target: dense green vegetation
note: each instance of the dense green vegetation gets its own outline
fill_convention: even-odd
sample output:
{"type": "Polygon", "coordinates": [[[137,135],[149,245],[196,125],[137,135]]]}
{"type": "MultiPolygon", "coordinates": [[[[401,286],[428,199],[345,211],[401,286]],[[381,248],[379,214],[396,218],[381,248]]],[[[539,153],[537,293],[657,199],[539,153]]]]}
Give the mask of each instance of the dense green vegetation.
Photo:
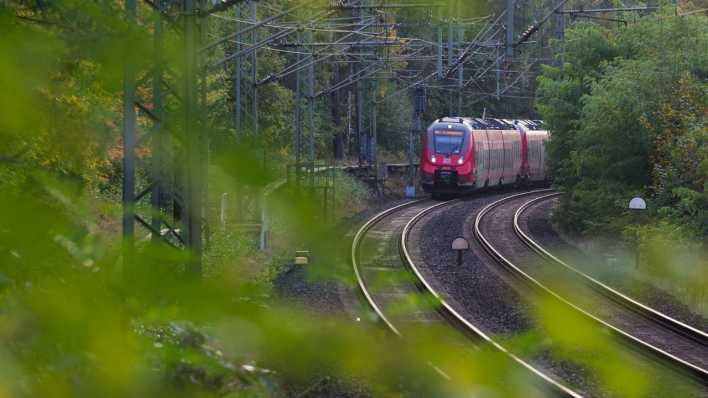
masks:
{"type": "MultiPolygon", "coordinates": [[[[259,137],[271,161],[268,175],[258,165],[258,149],[236,145],[233,136],[250,136],[246,113],[243,131],[234,131],[232,63],[210,74],[207,116],[212,147],[209,169],[209,202],[205,213],[209,224],[203,281],[187,280],[183,272],[189,253],[150,242],[147,230],[137,227],[136,252],[122,250],[120,225],[121,213],[122,150],[121,133],[123,77],[126,64],[135,64],[138,81],[149,81],[152,55],[151,29],[154,15],[146,2],[139,2],[137,24],[129,25],[124,18],[123,2],[110,0],[91,2],[69,1],[0,1],[0,179],[0,397],[151,396],[282,396],[301,393],[327,375],[358,379],[355,390],[364,388],[384,396],[411,389],[428,397],[491,382],[496,376],[482,376],[456,386],[445,385],[427,366],[437,331],[432,331],[413,346],[383,338],[348,319],[314,318],[289,303],[280,303],[271,291],[270,277],[289,260],[277,251],[272,258],[255,250],[255,237],[217,219],[221,193],[252,191],[284,174],[283,162],[292,160],[293,79],[267,85],[259,90],[261,115],[259,137]]],[[[285,193],[274,198],[274,209],[283,208],[277,229],[290,257],[294,248],[307,248],[318,254],[311,273],[348,284],[351,277],[340,260],[347,249],[332,243],[332,224],[321,222],[319,203],[285,193]]],[[[184,53],[178,27],[166,35],[163,57],[170,69],[165,83],[179,92],[184,53]]],[[[338,175],[338,219],[362,209],[367,192],[352,178],[338,175]]],[[[326,100],[316,103],[317,157],[327,157],[334,129],[326,100]]],[[[184,109],[173,95],[166,104],[169,136],[179,142],[184,109]]],[[[457,352],[435,350],[436,362],[461,374],[476,374],[473,364],[457,366],[457,352]]],[[[273,54],[258,69],[261,78],[285,65],[285,56],[273,54]]],[[[210,24],[210,36],[233,31],[233,21],[210,24]]],[[[389,109],[409,109],[406,95],[384,100],[389,109]]],[[[317,70],[317,88],[327,87],[331,69],[317,70]]],[[[139,100],[150,106],[151,86],[143,84],[138,89],[139,100]]],[[[219,48],[209,55],[209,61],[225,56],[231,48],[219,48]]],[[[146,144],[138,149],[139,158],[148,163],[150,147],[146,144]]],[[[142,134],[150,125],[144,114],[137,119],[142,134]]],[[[382,122],[383,129],[395,129],[395,118],[382,122]]],[[[143,170],[136,177],[143,188],[148,177],[143,170]]],[[[398,146],[405,132],[384,145],[398,146]]],[[[518,391],[520,384],[512,383],[498,388],[518,391]]],[[[180,15],[170,8],[168,14],[177,25],[180,15]]],[[[312,14],[306,10],[292,17],[304,20],[312,14]]],[[[486,364],[499,359],[483,352],[486,364]]],[[[508,365],[499,360],[499,373],[508,365]]]]}
{"type": "Polygon", "coordinates": [[[707,89],[708,65],[705,49],[708,44],[708,24],[703,16],[675,18],[670,15],[659,15],[619,29],[611,29],[591,24],[578,25],[567,33],[564,68],[546,66],[539,82],[537,105],[539,111],[554,133],[550,148],[552,167],[556,184],[568,192],[557,218],[563,226],[575,232],[618,230],[627,224],[626,200],[634,194],[648,197],[654,215],[680,226],[691,235],[702,238],[708,236],[708,197],[705,188],[708,178],[708,150],[707,141],[708,105],[707,89]]]}
{"type": "MultiPolygon", "coordinates": [[[[150,242],[147,230],[137,227],[136,252],[122,250],[120,228],[122,163],[121,127],[123,78],[126,64],[134,64],[139,81],[147,81],[151,70],[153,14],[146,2],[139,2],[137,24],[126,23],[122,0],[0,1],[0,357],[0,397],[152,396],[285,396],[306,390],[320,374],[353,378],[376,396],[451,396],[492,389],[508,396],[524,396],[523,378],[496,354],[482,350],[461,364],[459,349],[435,345],[442,330],[429,330],[410,345],[383,336],[349,319],[315,317],[275,298],[270,281],[297,248],[306,247],[318,255],[311,274],[349,284],[351,276],[342,257],[349,249],[332,243],[333,225],[321,221],[319,203],[284,192],[274,197],[274,207],[282,216],[274,227],[284,250],[264,254],[255,250],[254,237],[219,219],[219,200],[225,192],[230,199],[284,176],[284,163],[293,159],[294,79],[287,79],[260,87],[259,143],[247,148],[233,138],[252,135],[247,120],[240,132],[233,125],[233,63],[209,72],[206,114],[211,151],[208,170],[207,239],[204,279],[198,283],[183,276],[188,253],[150,242]],[[444,383],[427,364],[432,360],[451,375],[456,383],[444,383]],[[268,173],[256,166],[262,148],[267,152],[268,173]]],[[[569,33],[566,68],[547,68],[540,82],[539,109],[557,133],[553,145],[554,168],[558,183],[571,193],[562,210],[574,226],[588,216],[577,211],[579,193],[593,194],[591,222],[603,222],[611,209],[621,215],[622,192],[651,188],[661,209],[653,213],[671,225],[682,223],[693,234],[705,234],[705,162],[688,161],[705,155],[705,53],[705,20],[698,18],[647,19],[620,32],[585,25],[569,33]],[[595,152],[586,153],[576,136],[588,142],[603,138],[595,152]],[[590,165],[605,161],[616,171],[599,175],[590,165]],[[624,145],[637,130],[637,152],[624,145]],[[641,129],[620,129],[628,137],[613,135],[617,125],[641,129]],[[640,169],[618,169],[625,160],[640,169]],[[609,192],[599,190],[606,182],[617,188],[609,192]],[[628,116],[614,111],[620,106],[629,108],[628,116]],[[641,85],[641,97],[628,93],[641,85]],[[596,117],[605,122],[588,127],[596,117]]],[[[381,80],[366,106],[377,98],[388,117],[378,119],[379,141],[392,159],[400,156],[410,120],[410,93],[401,94],[402,82],[381,80]]],[[[616,373],[623,359],[612,355],[612,342],[579,326],[583,340],[562,342],[571,350],[607,350],[602,363],[593,363],[605,384],[638,397],[652,387],[652,377],[630,369],[616,373]]],[[[333,117],[329,98],[315,102],[317,158],[330,157],[333,134],[344,126],[333,117]]],[[[368,192],[354,179],[338,174],[337,221],[363,209],[368,192]]],[[[184,54],[178,28],[166,34],[163,58],[169,69],[166,81],[179,92],[184,54]]],[[[528,100],[512,106],[485,96],[465,105],[465,114],[513,112],[520,116],[531,115],[528,100]]],[[[401,13],[402,35],[431,37],[429,14],[401,13]]],[[[169,136],[179,141],[184,110],[174,97],[166,105],[169,136]]],[[[427,120],[448,112],[449,91],[431,91],[427,120]]],[[[259,79],[281,68],[296,55],[271,53],[258,69],[259,79]]],[[[553,338],[563,338],[557,311],[542,311],[538,316],[553,338]]],[[[209,24],[208,38],[234,31],[231,12],[226,19],[209,24]]],[[[317,70],[316,89],[330,86],[334,74],[331,65],[317,70]]],[[[205,56],[212,62],[234,51],[226,45],[205,56]]],[[[477,16],[494,8],[477,1],[466,16],[477,16]]],[[[138,97],[148,105],[152,89],[142,84],[138,97]]],[[[306,21],[313,11],[305,7],[292,19],[306,21]]],[[[149,163],[149,145],[139,147],[139,158],[149,163]]],[[[148,129],[147,116],[139,115],[139,128],[148,129]]],[[[167,13],[177,25],[180,17],[172,8],[167,13]]],[[[328,40],[330,33],[318,32],[314,39],[328,40]]],[[[143,170],[137,177],[143,187],[148,178],[143,170]]],[[[293,1],[268,1],[273,8],[293,1]]]]}
{"type": "Polygon", "coordinates": [[[555,215],[556,222],[569,232],[591,236],[622,236],[633,245],[638,233],[645,268],[661,286],[671,286],[671,290],[685,292],[705,310],[706,258],[708,231],[708,64],[708,18],[699,15],[678,17],[666,11],[620,28],[609,28],[594,24],[579,24],[566,33],[564,67],[545,66],[538,80],[537,109],[554,134],[549,147],[551,164],[555,184],[566,192],[555,215]],[[629,198],[640,195],[647,200],[648,210],[642,215],[644,225],[638,229],[634,224],[634,215],[627,209],[629,198]]]}

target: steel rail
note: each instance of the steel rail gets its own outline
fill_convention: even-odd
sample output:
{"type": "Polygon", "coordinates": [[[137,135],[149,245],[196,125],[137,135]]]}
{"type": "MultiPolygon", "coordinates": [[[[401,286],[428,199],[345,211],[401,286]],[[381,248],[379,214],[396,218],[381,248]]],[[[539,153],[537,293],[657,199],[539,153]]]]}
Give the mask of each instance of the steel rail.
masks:
{"type": "MultiPolygon", "coordinates": [[[[440,304],[438,312],[466,335],[492,345],[496,349],[543,381],[544,385],[551,387],[555,396],[578,398],[582,396],[573,391],[532,366],[507,350],[467,320],[442,299],[420,272],[413,261],[408,250],[407,237],[413,225],[424,216],[436,209],[456,203],[458,201],[449,201],[435,204],[425,208],[413,216],[406,224],[401,234],[399,250],[406,267],[414,273],[418,281],[418,286],[432,295],[440,304]]],[[[356,278],[361,292],[370,306],[376,314],[379,320],[383,322],[389,330],[398,336],[402,336],[401,332],[388,318],[373,298],[361,273],[357,259],[357,255],[361,240],[374,225],[386,217],[404,208],[423,202],[425,198],[408,202],[391,208],[379,213],[367,221],[357,232],[352,242],[351,259],[356,278]]],[[[433,366],[439,373],[442,371],[433,366]]],[[[443,372],[443,377],[447,377],[443,372]]]]}
{"type": "Polygon", "coordinates": [[[528,208],[536,203],[561,195],[562,193],[558,192],[532,199],[518,208],[514,216],[514,230],[519,239],[542,257],[550,260],[579,276],[593,288],[614,301],[631,310],[653,321],[661,324],[667,328],[692,340],[704,346],[708,346],[708,333],[689,325],[638,301],[596,279],[558,258],[545,249],[522,230],[519,224],[519,218],[528,208]]]}
{"type": "Polygon", "coordinates": [[[474,226],[474,234],[486,252],[514,275],[527,282],[533,287],[558,300],[567,306],[609,331],[614,335],[635,347],[640,348],[642,353],[652,354],[655,358],[659,358],[665,363],[673,365],[672,368],[690,376],[704,384],[708,384],[708,371],[688,362],[629,333],[599,318],[574,304],[527,273],[508,259],[494,247],[490,241],[481,231],[480,224],[485,215],[495,208],[509,201],[528,195],[554,191],[553,189],[546,189],[507,196],[485,206],[477,215],[474,226]]]}
{"type": "Polygon", "coordinates": [[[413,225],[430,212],[434,210],[455,202],[444,202],[429,207],[416,214],[405,226],[401,234],[400,249],[407,265],[414,273],[425,291],[431,294],[440,304],[439,310],[445,318],[453,321],[457,327],[465,332],[472,333],[526,369],[552,387],[555,394],[559,396],[576,397],[582,397],[579,394],[537,369],[533,366],[519,357],[509,351],[469,321],[444,300],[426,279],[415,264],[408,251],[407,238],[410,231],[413,225]]]}
{"type": "Polygon", "coordinates": [[[365,235],[374,225],[387,216],[400,210],[424,201],[424,199],[419,199],[398,205],[383,211],[379,213],[367,221],[357,232],[352,242],[351,259],[353,269],[361,292],[371,307],[375,312],[378,318],[385,323],[388,328],[397,336],[401,336],[400,332],[386,316],[377,304],[371,295],[365,281],[361,274],[357,258],[360,242],[365,235]]]}

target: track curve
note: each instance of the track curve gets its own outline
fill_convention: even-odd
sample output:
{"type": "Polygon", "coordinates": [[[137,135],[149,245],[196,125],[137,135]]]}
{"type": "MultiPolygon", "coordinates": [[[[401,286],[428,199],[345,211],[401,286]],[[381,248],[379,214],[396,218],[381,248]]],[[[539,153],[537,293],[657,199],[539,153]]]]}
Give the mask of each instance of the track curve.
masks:
{"type": "Polygon", "coordinates": [[[558,263],[538,245],[531,242],[530,238],[518,226],[519,215],[535,201],[554,196],[553,190],[546,190],[544,194],[527,201],[527,193],[508,196],[492,203],[479,212],[475,220],[474,231],[475,235],[488,253],[514,275],[536,289],[555,298],[609,331],[614,335],[658,359],[673,369],[704,384],[708,383],[708,372],[705,367],[708,360],[708,347],[702,343],[701,331],[695,331],[673,322],[642,307],[641,303],[626,301],[621,293],[609,291],[586,275],[565,264],[561,268],[578,278],[582,279],[586,287],[593,284],[594,298],[583,301],[582,305],[576,304],[583,295],[578,292],[574,283],[571,301],[569,292],[559,293],[556,286],[551,288],[544,276],[557,271],[558,263]],[[528,266],[529,251],[540,254],[545,259],[556,265],[555,269],[546,269],[542,266],[528,266]],[[509,235],[511,220],[514,236],[509,235]],[[587,303],[596,303],[600,300],[600,305],[591,306],[587,303]],[[491,233],[495,234],[495,240],[491,239],[491,233]],[[592,312],[586,308],[593,308],[592,312]]]}
{"type": "MultiPolygon", "coordinates": [[[[362,294],[381,322],[393,333],[404,338],[406,329],[416,322],[446,322],[461,331],[475,342],[489,345],[527,371],[553,396],[579,397],[582,396],[545,373],[510,352],[491,338],[453,309],[435,290],[418,269],[409,252],[407,238],[412,226],[425,215],[434,210],[456,202],[437,202],[420,200],[399,205],[378,214],[366,222],[357,232],[352,243],[351,260],[360,290],[362,294]],[[368,278],[379,273],[391,272],[392,264],[391,258],[381,261],[361,259],[362,246],[366,244],[367,237],[372,235],[375,243],[381,236],[391,238],[391,234],[398,234],[398,242],[400,266],[415,276],[415,282],[407,287],[393,286],[389,292],[374,291],[369,287],[375,284],[381,286],[380,281],[372,282],[368,278]],[[436,317],[429,312],[434,307],[424,306],[408,313],[414,315],[414,319],[395,313],[389,313],[386,308],[398,308],[406,295],[411,293],[412,287],[420,290],[434,297],[437,304],[435,308],[436,317]],[[400,233],[394,232],[402,226],[400,233]]],[[[372,248],[374,254],[371,258],[384,255],[383,247],[390,244],[386,243],[372,248]]]]}

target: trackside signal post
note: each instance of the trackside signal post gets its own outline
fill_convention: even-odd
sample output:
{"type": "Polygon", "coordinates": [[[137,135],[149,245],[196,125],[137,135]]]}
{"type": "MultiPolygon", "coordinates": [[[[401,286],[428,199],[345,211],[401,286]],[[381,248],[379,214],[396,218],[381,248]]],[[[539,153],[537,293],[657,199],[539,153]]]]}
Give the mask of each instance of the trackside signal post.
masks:
{"type": "MultiPolygon", "coordinates": [[[[629,208],[635,212],[636,218],[636,222],[638,228],[640,224],[640,215],[641,211],[646,209],[646,202],[641,197],[636,197],[631,200],[629,204],[629,208]]],[[[639,266],[640,259],[639,236],[639,232],[637,228],[635,247],[635,269],[639,266]]]]}
{"type": "Polygon", "coordinates": [[[415,197],[415,180],[414,151],[415,134],[421,130],[421,114],[425,111],[426,101],[425,88],[420,84],[416,84],[415,90],[413,120],[409,134],[409,145],[408,152],[409,168],[408,185],[407,183],[405,194],[407,198],[411,198],[415,197]]]}

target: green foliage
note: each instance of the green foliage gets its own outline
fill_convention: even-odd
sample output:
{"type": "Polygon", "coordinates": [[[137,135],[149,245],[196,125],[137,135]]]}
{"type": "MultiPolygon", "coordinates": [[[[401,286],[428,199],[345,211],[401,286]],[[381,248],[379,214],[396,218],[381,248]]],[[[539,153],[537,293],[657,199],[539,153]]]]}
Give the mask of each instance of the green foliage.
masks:
{"type": "MultiPolygon", "coordinates": [[[[387,338],[353,319],[314,318],[270,297],[270,287],[263,279],[265,259],[239,238],[229,219],[222,228],[218,222],[219,198],[208,203],[206,217],[213,229],[205,258],[205,279],[199,283],[184,276],[189,253],[149,241],[147,231],[138,227],[135,248],[122,247],[119,224],[121,213],[117,199],[121,174],[120,124],[122,84],[126,65],[134,65],[139,80],[149,80],[152,43],[149,39],[152,13],[144,2],[139,2],[138,23],[132,26],[123,19],[122,1],[56,1],[0,2],[0,110],[0,285],[0,397],[146,396],[282,396],[287,386],[307,383],[315,373],[357,378],[377,396],[462,396],[472,392],[527,397],[527,376],[490,348],[467,353],[458,345],[438,344],[448,337],[445,331],[427,327],[409,341],[387,338]],[[453,377],[454,383],[447,383],[428,365],[430,361],[453,377]]],[[[261,143],[250,140],[248,126],[237,132],[233,124],[231,67],[211,71],[205,82],[210,88],[204,116],[210,123],[211,155],[207,178],[211,193],[259,189],[282,175],[282,163],[291,157],[293,109],[292,79],[259,87],[261,143]],[[264,172],[261,152],[268,151],[264,172]]],[[[319,256],[313,272],[351,284],[351,275],[340,253],[349,254],[328,223],[322,222],[320,202],[285,190],[274,194],[273,205],[292,235],[319,256]]],[[[395,115],[380,119],[381,132],[401,134],[383,142],[392,149],[404,142],[410,97],[402,95],[385,99],[380,106],[395,115]]],[[[365,196],[365,189],[349,176],[337,174],[339,217],[349,216],[365,196]]],[[[178,88],[184,51],[175,33],[166,33],[165,64],[171,66],[165,82],[178,88]]],[[[336,128],[324,100],[317,100],[317,148],[324,153],[336,128]]],[[[696,187],[671,187],[684,214],[701,214],[703,196],[696,187]]],[[[184,119],[183,106],[175,98],[164,104],[171,117],[165,127],[177,147],[184,119]]],[[[292,55],[275,55],[263,63],[259,78],[282,68],[292,55]]],[[[704,148],[705,135],[696,126],[689,147],[704,148]]],[[[222,35],[233,27],[228,22],[211,25],[206,33],[222,35]]],[[[317,88],[326,88],[330,82],[331,68],[318,72],[317,88]]],[[[625,85],[610,80],[596,86],[609,92],[625,85]]],[[[138,97],[149,108],[150,89],[140,86],[138,97]]],[[[680,154],[669,153],[670,164],[683,171],[680,154]]],[[[227,54],[223,48],[205,57],[212,62],[227,54]]],[[[705,176],[707,162],[698,162],[694,172],[705,176]]],[[[552,87],[549,77],[547,92],[565,92],[565,86],[552,87]]],[[[305,9],[295,17],[305,20],[314,11],[305,9]]],[[[139,156],[146,161],[148,149],[141,146],[139,156]]],[[[141,129],[149,127],[143,115],[138,120],[141,129]]],[[[586,90],[583,80],[571,90],[586,90]]],[[[601,100],[591,115],[604,110],[601,100]]],[[[172,18],[180,18],[172,8],[166,12],[172,18]]],[[[591,113],[576,111],[577,120],[591,113]]],[[[389,93],[399,88],[381,84],[389,93]]],[[[563,97],[570,105],[573,93],[563,97]]],[[[175,173],[185,166],[175,163],[175,173]]]]}
{"type": "Polygon", "coordinates": [[[698,236],[706,236],[705,226],[708,220],[700,209],[705,193],[705,176],[701,175],[701,165],[706,159],[705,144],[706,104],[705,100],[706,84],[704,78],[708,63],[703,50],[708,44],[708,23],[705,17],[676,17],[664,12],[658,16],[645,17],[623,29],[613,30],[590,24],[578,25],[568,32],[564,68],[546,67],[538,80],[537,108],[554,134],[549,146],[552,170],[557,185],[567,192],[555,219],[565,228],[578,232],[605,230],[618,232],[630,219],[622,216],[626,211],[626,204],[634,193],[652,198],[653,209],[662,208],[661,212],[653,212],[659,217],[668,217],[676,223],[689,223],[698,236]]]}

